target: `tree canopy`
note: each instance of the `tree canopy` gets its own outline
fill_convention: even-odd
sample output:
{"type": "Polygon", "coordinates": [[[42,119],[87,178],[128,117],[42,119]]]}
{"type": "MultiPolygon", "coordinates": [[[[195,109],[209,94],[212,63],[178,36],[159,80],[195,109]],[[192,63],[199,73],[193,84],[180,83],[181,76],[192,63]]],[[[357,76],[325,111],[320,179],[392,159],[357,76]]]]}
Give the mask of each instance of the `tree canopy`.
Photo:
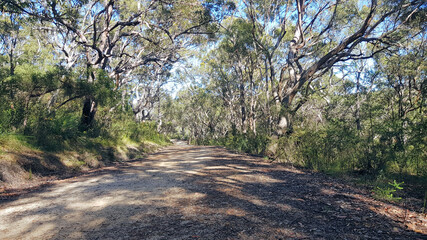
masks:
{"type": "Polygon", "coordinates": [[[40,145],[74,138],[83,134],[94,137],[115,135],[114,126],[155,122],[158,131],[171,137],[184,138],[199,144],[218,144],[318,169],[337,168],[352,171],[378,172],[382,170],[426,174],[426,56],[426,3],[421,0],[320,1],[314,0],[264,0],[155,0],[145,1],[123,0],[5,0],[0,3],[0,133],[16,132],[35,137],[40,145]],[[172,81],[180,81],[181,91],[173,95],[168,87],[172,81]]]}

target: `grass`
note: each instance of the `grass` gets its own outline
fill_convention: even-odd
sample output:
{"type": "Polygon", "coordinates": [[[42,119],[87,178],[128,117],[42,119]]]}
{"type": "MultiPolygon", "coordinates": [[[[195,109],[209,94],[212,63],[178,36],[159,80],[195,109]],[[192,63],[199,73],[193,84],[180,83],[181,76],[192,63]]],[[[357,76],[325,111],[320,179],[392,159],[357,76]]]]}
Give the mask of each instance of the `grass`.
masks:
{"type": "Polygon", "coordinates": [[[116,161],[126,161],[132,159],[142,158],[147,152],[154,152],[158,147],[170,144],[167,138],[156,136],[151,136],[145,141],[143,133],[138,135],[137,139],[126,136],[107,137],[103,136],[93,137],[85,136],[83,134],[70,139],[64,139],[59,142],[49,142],[49,148],[45,148],[36,141],[34,137],[17,134],[0,134],[0,165],[2,165],[0,177],[0,186],[6,184],[10,187],[17,187],[14,185],[46,176],[66,174],[104,166],[116,161]],[[53,148],[50,147],[57,144],[59,145],[53,148]]]}
{"type": "MultiPolygon", "coordinates": [[[[302,156],[299,154],[298,149],[284,149],[281,151],[285,154],[289,154],[290,161],[284,161],[284,157],[276,159],[279,162],[290,162],[293,166],[310,169],[324,173],[335,178],[341,178],[360,187],[372,190],[373,196],[378,199],[396,202],[405,201],[406,198],[415,198],[421,201],[426,197],[424,195],[427,190],[427,176],[413,174],[414,171],[396,171],[396,168],[389,168],[375,172],[357,172],[350,169],[348,164],[344,164],[342,158],[332,162],[322,162],[316,160],[316,154],[312,154],[304,157],[310,160],[311,164],[300,160],[302,156]],[[402,182],[406,183],[399,185],[402,182]],[[398,188],[403,187],[403,189],[398,188]]],[[[268,145],[268,141],[261,139],[251,139],[241,135],[237,136],[232,136],[214,141],[204,142],[200,144],[208,144],[221,145],[233,150],[250,153],[262,153],[269,155],[268,151],[270,151],[269,147],[273,146],[274,142],[272,142],[268,145]],[[257,148],[257,146],[265,149],[260,151],[257,148]],[[257,140],[260,144],[254,144],[257,140]]],[[[278,154],[279,146],[285,145],[279,141],[273,150],[274,154],[278,154]]]]}
{"type": "Polygon", "coordinates": [[[7,153],[7,151],[14,151],[26,149],[36,149],[38,148],[31,144],[31,137],[26,136],[19,134],[0,134],[0,154],[3,153],[7,153]]]}

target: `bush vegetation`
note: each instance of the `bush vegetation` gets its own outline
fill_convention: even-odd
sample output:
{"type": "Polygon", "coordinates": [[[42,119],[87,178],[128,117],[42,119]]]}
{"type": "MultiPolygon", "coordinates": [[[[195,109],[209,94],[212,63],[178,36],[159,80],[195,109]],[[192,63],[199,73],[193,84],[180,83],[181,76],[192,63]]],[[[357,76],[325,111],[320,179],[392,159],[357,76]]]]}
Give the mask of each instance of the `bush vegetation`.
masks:
{"type": "Polygon", "coordinates": [[[29,180],[39,176],[61,174],[71,171],[79,171],[84,168],[98,167],[109,163],[142,156],[146,152],[154,151],[155,146],[170,144],[168,138],[158,132],[156,122],[152,121],[138,122],[134,120],[134,115],[128,102],[121,99],[120,91],[114,90],[113,81],[100,71],[97,76],[98,82],[89,87],[73,73],[65,71],[59,67],[48,69],[44,71],[34,67],[24,65],[16,67],[15,75],[1,78],[0,95],[0,183],[14,182],[22,178],[29,180]],[[81,128],[81,98],[88,94],[97,96],[97,116],[88,129],[81,128]]]}

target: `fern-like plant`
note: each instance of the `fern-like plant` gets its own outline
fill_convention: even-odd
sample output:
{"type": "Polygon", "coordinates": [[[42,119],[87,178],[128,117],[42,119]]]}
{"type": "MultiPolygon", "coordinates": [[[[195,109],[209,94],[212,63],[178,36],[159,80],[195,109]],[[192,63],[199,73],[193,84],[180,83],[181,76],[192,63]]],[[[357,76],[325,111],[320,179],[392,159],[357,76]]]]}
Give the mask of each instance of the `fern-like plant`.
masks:
{"type": "Polygon", "coordinates": [[[399,183],[395,180],[392,182],[387,183],[390,185],[390,186],[382,188],[377,186],[374,190],[375,197],[379,199],[383,199],[391,201],[399,201],[403,198],[394,196],[394,194],[397,190],[401,190],[404,188],[401,186],[404,182],[399,183]]]}

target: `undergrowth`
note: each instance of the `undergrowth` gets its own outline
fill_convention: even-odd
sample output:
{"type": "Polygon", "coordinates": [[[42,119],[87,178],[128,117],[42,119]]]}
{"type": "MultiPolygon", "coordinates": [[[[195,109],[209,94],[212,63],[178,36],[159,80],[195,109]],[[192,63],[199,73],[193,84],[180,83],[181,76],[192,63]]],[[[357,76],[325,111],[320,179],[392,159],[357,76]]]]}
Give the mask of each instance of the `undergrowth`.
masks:
{"type": "Polygon", "coordinates": [[[406,156],[404,147],[400,152],[394,152],[391,147],[380,141],[370,141],[357,134],[354,130],[345,127],[329,126],[325,128],[307,130],[297,128],[291,135],[278,138],[269,137],[261,134],[256,135],[248,133],[244,134],[239,133],[231,134],[221,138],[213,139],[199,139],[194,142],[203,145],[215,145],[224,146],[229,149],[252,154],[261,155],[278,162],[291,164],[295,166],[322,172],[334,177],[345,178],[359,185],[372,189],[376,198],[392,201],[399,201],[401,197],[409,195],[423,200],[425,191],[427,191],[427,161],[422,159],[426,152],[421,151],[414,153],[409,145],[406,156]],[[406,182],[405,188],[401,189],[401,182],[406,182]]]}
{"type": "Polygon", "coordinates": [[[395,179],[393,182],[388,182],[388,185],[382,187],[378,186],[373,190],[374,192],[374,197],[378,199],[383,200],[394,201],[394,202],[402,200],[402,197],[396,196],[396,192],[403,189],[402,185],[404,182],[397,183],[395,179]]]}
{"type": "Polygon", "coordinates": [[[265,154],[265,152],[270,141],[270,138],[264,135],[257,135],[249,133],[241,134],[238,133],[234,135],[230,134],[225,137],[216,139],[212,139],[196,140],[196,143],[202,145],[218,145],[223,146],[231,150],[235,150],[241,152],[249,153],[250,154],[261,155],[265,154]]]}
{"type": "Polygon", "coordinates": [[[99,123],[90,131],[80,132],[75,127],[79,120],[78,118],[63,118],[59,117],[31,127],[31,131],[25,131],[0,134],[0,183],[13,182],[20,182],[19,178],[30,181],[40,176],[58,175],[68,172],[74,172],[107,165],[115,161],[121,161],[143,157],[145,153],[152,152],[158,147],[170,144],[169,139],[157,132],[156,124],[152,122],[137,123],[133,121],[114,121],[107,127],[99,123]],[[102,131],[96,128],[102,127],[102,131]]]}

